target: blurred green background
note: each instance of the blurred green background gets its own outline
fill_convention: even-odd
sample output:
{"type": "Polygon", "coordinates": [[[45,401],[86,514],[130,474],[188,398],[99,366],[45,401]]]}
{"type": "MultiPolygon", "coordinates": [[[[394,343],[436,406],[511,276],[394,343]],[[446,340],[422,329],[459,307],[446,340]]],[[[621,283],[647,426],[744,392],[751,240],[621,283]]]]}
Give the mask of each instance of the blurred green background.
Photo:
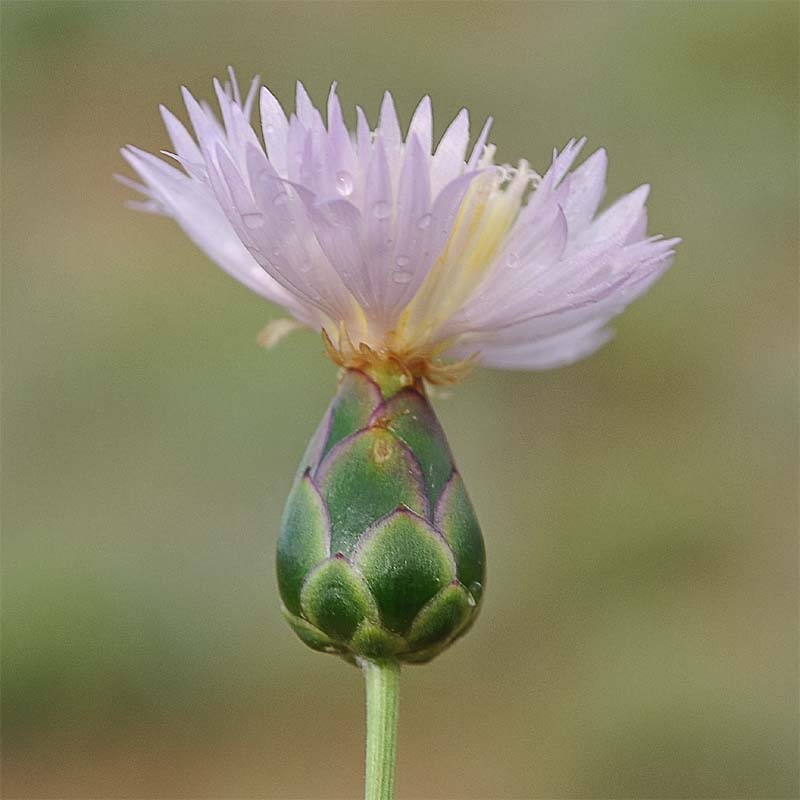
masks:
{"type": "Polygon", "coordinates": [[[257,72],[289,106],[299,77],[319,102],[335,78],[347,109],[360,102],[375,123],[382,89],[393,89],[404,122],[423,93],[433,95],[437,134],[463,104],[479,123],[491,112],[500,157],[546,167],[552,147],[580,134],[610,151],[610,198],[649,180],[651,231],[685,237],[674,268],[617,322],[617,340],[584,363],[547,374],[478,372],[437,406],[484,526],[489,553],[489,588],[482,617],[470,636],[431,665],[404,671],[398,791],[400,798],[792,798],[798,797],[797,352],[798,6],[794,3],[142,3],[4,2],[2,8],[3,324],[3,798],[346,798],[362,792],[362,679],[354,668],[303,648],[279,617],[272,556],[281,509],[296,463],[334,388],[335,372],[313,334],[297,334],[270,353],[254,345],[265,321],[280,314],[216,269],[169,221],[128,212],[112,173],[126,170],[117,149],[128,141],[155,151],[168,145],[156,107],[162,101],[182,115],[179,84],[210,98],[210,78],[232,63],[244,79],[257,72]]]}

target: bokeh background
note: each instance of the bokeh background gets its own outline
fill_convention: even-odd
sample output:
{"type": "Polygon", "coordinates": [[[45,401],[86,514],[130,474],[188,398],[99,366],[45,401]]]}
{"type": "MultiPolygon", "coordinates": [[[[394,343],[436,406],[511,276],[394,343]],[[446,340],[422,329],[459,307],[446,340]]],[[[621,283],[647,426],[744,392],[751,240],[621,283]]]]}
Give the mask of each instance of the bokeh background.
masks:
{"type": "Polygon", "coordinates": [[[393,89],[404,122],[423,93],[433,95],[437,134],[463,104],[481,121],[491,112],[500,157],[546,167],[552,147],[580,134],[610,151],[610,198],[649,180],[652,231],[685,237],[674,268],[617,322],[618,339],[584,363],[545,374],[474,373],[452,396],[435,401],[486,531],[490,583],[482,618],[468,638],[429,666],[404,670],[398,782],[399,798],[796,798],[798,794],[798,423],[797,419],[798,7],[795,3],[430,3],[4,2],[2,7],[3,333],[3,798],[346,798],[360,795],[363,739],[362,681],[356,669],[303,648],[280,618],[272,566],[278,520],[296,463],[334,388],[335,372],[315,335],[298,334],[268,353],[254,339],[267,320],[281,314],[218,271],[169,221],[129,212],[111,173],[126,170],[117,149],[128,141],[155,151],[168,145],[156,107],[162,101],[182,114],[179,84],[210,97],[210,80],[231,62],[244,80],[258,72],[287,105],[298,77],[320,102],[335,78],[347,108],[363,103],[374,124],[383,88],[393,89]]]}

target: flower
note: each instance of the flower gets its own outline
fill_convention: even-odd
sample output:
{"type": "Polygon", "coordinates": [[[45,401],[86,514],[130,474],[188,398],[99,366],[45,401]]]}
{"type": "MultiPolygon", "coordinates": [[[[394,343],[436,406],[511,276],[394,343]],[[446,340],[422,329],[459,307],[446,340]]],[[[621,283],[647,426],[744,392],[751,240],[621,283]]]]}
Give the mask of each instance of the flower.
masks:
{"type": "Polygon", "coordinates": [[[173,217],[188,236],[228,273],[265,298],[284,307],[294,319],[266,332],[269,341],[298,325],[322,331],[332,357],[342,366],[357,368],[391,362],[410,378],[445,382],[457,376],[469,362],[510,369],[541,369],[571,363],[593,352],[611,337],[606,323],[651,286],[670,264],[678,240],[646,235],[648,185],[642,185],[597,214],[605,192],[606,154],[601,148],[569,173],[586,140],[570,140],[541,177],[523,159],[516,167],[494,164],[495,147],[488,143],[489,119],[470,151],[468,111],[461,110],[433,148],[431,99],[422,98],[403,137],[391,93],[384,94],[378,126],[373,132],[359,107],[355,134],[347,130],[334,83],[327,101],[327,123],[298,82],[295,113],[288,117],[266,86],[259,89],[263,144],[249,121],[260,81],[256,77],[243,100],[232,71],[230,83],[213,82],[223,121],[184,88],[182,93],[195,136],[167,109],[160,108],[175,152],[164,152],[176,165],[129,145],[121,151],[144,184],[122,179],[145,197],[135,207],[173,217]]]}

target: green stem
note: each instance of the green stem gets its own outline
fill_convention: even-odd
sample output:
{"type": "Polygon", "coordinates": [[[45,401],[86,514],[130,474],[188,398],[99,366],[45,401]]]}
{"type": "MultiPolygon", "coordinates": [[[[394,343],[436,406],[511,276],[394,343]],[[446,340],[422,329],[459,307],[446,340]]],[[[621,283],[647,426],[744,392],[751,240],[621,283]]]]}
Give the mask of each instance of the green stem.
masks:
{"type": "Polygon", "coordinates": [[[393,800],[396,755],[400,668],[399,663],[392,661],[383,661],[375,662],[363,660],[361,664],[366,680],[367,728],[365,793],[365,800],[393,800]]]}

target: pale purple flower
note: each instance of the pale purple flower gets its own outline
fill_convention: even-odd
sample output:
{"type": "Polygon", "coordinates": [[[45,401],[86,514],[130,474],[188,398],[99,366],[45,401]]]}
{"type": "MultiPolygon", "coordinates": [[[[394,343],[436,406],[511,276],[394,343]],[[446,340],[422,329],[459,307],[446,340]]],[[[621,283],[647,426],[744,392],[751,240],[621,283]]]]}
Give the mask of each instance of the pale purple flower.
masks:
{"type": "Polygon", "coordinates": [[[601,148],[569,173],[586,140],[570,140],[541,177],[523,160],[516,167],[494,165],[494,146],[488,143],[489,119],[470,150],[468,112],[462,109],[434,148],[430,98],[420,101],[404,138],[390,93],[384,95],[377,128],[372,131],[360,107],[354,134],[346,128],[334,84],[327,101],[327,123],[298,83],[295,112],[288,117],[267,87],[259,90],[263,143],[249,121],[258,90],[256,78],[243,100],[232,74],[229,85],[214,84],[223,122],[184,88],[183,96],[195,136],[166,108],[161,109],[172,144],[171,163],[131,146],[121,152],[145,183],[126,181],[145,197],[136,207],[173,217],[192,240],[222,268],[263,297],[286,308],[295,321],[267,334],[273,339],[296,325],[324,331],[341,363],[363,356],[394,357],[416,374],[435,379],[443,363],[472,358],[490,367],[536,369],[568,364],[594,351],[611,337],[606,323],[646,290],[669,267],[677,240],[646,236],[648,185],[639,187],[597,214],[605,192],[606,154],[601,148]]]}

